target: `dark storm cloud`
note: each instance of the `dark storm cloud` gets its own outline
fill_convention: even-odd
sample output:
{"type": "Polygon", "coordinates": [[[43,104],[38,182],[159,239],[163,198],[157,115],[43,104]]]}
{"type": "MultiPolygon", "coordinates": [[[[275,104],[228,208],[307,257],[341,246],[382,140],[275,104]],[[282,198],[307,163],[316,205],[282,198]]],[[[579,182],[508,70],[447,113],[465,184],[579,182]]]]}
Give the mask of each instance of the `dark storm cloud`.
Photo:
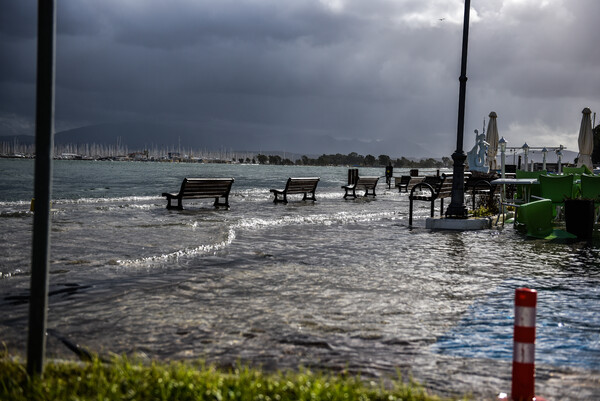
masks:
{"type": "Polygon", "coordinates": [[[28,1],[3,1],[1,5],[2,11],[0,14],[0,34],[8,36],[10,38],[21,38],[34,39],[36,34],[36,19],[37,15],[34,8],[37,7],[37,3],[30,0],[28,1]]]}
{"type": "Polygon", "coordinates": [[[115,39],[119,42],[147,47],[156,47],[168,49],[180,48],[213,41],[231,41],[254,42],[277,41],[287,42],[306,37],[321,41],[333,41],[341,34],[347,33],[352,21],[338,19],[333,15],[304,2],[245,2],[225,0],[217,3],[211,1],[188,2],[183,13],[179,6],[166,2],[151,2],[149,6],[131,2],[130,7],[121,7],[113,18],[115,39]]]}
{"type": "MultiPolygon", "coordinates": [[[[287,135],[318,132],[341,138],[412,140],[438,155],[451,154],[455,143],[463,2],[458,0],[370,0],[289,0],[117,1],[65,0],[58,2],[57,33],[57,128],[117,121],[223,122],[222,126],[241,131],[263,129],[287,135]]],[[[512,141],[553,146],[559,142],[574,148],[582,107],[595,107],[600,86],[600,75],[595,72],[600,59],[594,40],[600,33],[594,18],[600,7],[594,0],[552,1],[512,0],[483,0],[472,3],[467,92],[467,132],[472,132],[492,110],[497,111],[500,134],[512,141]]],[[[31,130],[35,75],[35,1],[4,1],[0,7],[0,48],[4,62],[0,63],[0,134],[31,130]]],[[[466,138],[465,149],[471,148],[471,138],[466,138]]]]}

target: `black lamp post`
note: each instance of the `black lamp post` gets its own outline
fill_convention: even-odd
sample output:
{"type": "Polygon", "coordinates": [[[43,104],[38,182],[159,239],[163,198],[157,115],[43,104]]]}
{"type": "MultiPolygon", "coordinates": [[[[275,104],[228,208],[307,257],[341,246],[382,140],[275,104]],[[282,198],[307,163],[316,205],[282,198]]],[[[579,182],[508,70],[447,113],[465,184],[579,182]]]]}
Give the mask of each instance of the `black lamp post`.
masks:
{"type": "Polygon", "coordinates": [[[467,208],[464,201],[464,172],[466,155],[463,149],[464,123],[466,87],[467,78],[466,73],[469,23],[470,0],[465,0],[462,51],[460,84],[457,135],[457,145],[456,150],[452,155],[453,163],[453,178],[451,202],[446,212],[446,217],[455,218],[467,218],[467,208]]]}
{"type": "Polygon", "coordinates": [[[28,339],[27,348],[27,370],[30,376],[40,376],[43,372],[45,356],[48,294],[48,272],[50,248],[50,206],[52,183],[53,137],[54,125],[54,90],[55,68],[55,36],[56,4],[54,0],[38,0],[38,24],[36,106],[36,150],[34,191],[35,201],[33,232],[31,278],[28,339]]]}

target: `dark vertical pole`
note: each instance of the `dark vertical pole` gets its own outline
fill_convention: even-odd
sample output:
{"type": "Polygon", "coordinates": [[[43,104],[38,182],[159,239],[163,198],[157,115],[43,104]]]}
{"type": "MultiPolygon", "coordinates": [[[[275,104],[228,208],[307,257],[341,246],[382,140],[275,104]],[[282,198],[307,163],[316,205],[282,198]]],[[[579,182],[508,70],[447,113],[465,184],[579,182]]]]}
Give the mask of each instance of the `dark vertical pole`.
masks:
{"type": "Polygon", "coordinates": [[[41,375],[43,371],[45,355],[48,290],[48,265],[50,249],[50,207],[52,184],[52,171],[54,116],[55,41],[55,0],[38,0],[38,35],[36,103],[36,149],[34,195],[36,201],[34,215],[29,318],[29,331],[27,347],[27,370],[30,375],[41,375]]]}
{"type": "Polygon", "coordinates": [[[464,119],[465,109],[466,85],[467,78],[466,76],[467,56],[469,24],[470,0],[465,0],[462,51],[460,84],[457,135],[457,144],[456,151],[451,155],[454,163],[453,170],[453,181],[451,202],[446,212],[446,217],[459,218],[467,218],[467,209],[464,202],[464,171],[466,156],[463,150],[464,119]]]}

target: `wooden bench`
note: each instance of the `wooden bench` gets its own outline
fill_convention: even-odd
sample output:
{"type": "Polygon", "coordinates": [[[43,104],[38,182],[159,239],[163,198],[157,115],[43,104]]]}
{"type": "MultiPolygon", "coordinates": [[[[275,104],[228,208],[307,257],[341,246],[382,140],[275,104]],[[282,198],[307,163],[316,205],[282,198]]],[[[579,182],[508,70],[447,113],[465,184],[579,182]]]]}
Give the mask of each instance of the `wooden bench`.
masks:
{"type": "Polygon", "coordinates": [[[409,175],[404,175],[399,177],[395,177],[395,187],[398,187],[400,194],[404,188],[404,192],[408,193],[408,187],[411,181],[412,177],[409,175]]]}
{"type": "MultiPolygon", "coordinates": [[[[409,226],[412,226],[413,214],[413,201],[425,201],[430,202],[430,216],[434,217],[434,205],[436,200],[440,198],[440,216],[443,216],[443,209],[444,199],[452,196],[453,174],[451,173],[445,173],[440,176],[428,176],[423,179],[423,181],[413,186],[409,196],[409,226]]],[[[464,178],[466,181],[471,174],[468,172],[464,172],[464,178]]],[[[463,183],[463,192],[464,190],[464,181],[463,183]]]]}
{"type": "Polygon", "coordinates": [[[365,196],[369,196],[369,190],[374,198],[376,196],[375,189],[378,183],[379,177],[373,176],[368,177],[358,177],[356,183],[342,186],[341,188],[345,190],[344,200],[349,196],[352,196],[354,200],[357,196],[356,193],[356,189],[365,189],[365,196]],[[351,191],[351,193],[348,192],[351,191]]]}
{"type": "Polygon", "coordinates": [[[178,193],[164,193],[161,195],[167,198],[167,209],[177,208],[178,209],[183,209],[182,203],[183,199],[215,198],[214,207],[223,206],[229,207],[228,198],[234,178],[184,178],[178,193]],[[172,206],[171,201],[175,198],[178,202],[177,206],[172,206]],[[224,198],[224,202],[219,202],[219,198],[224,198]]]}
{"type": "Polygon", "coordinates": [[[396,177],[395,183],[395,187],[399,187],[399,193],[402,193],[403,188],[406,193],[410,192],[413,187],[418,184],[422,182],[425,178],[425,176],[402,176],[400,177],[396,177]]]}
{"type": "Polygon", "coordinates": [[[320,179],[319,177],[289,177],[284,190],[273,189],[269,190],[274,194],[274,203],[280,202],[287,203],[287,194],[302,194],[304,195],[302,200],[309,200],[316,201],[315,194],[316,188],[320,179]],[[284,199],[279,199],[277,195],[282,195],[284,199]],[[312,197],[308,197],[309,193],[311,193],[312,197]]]}

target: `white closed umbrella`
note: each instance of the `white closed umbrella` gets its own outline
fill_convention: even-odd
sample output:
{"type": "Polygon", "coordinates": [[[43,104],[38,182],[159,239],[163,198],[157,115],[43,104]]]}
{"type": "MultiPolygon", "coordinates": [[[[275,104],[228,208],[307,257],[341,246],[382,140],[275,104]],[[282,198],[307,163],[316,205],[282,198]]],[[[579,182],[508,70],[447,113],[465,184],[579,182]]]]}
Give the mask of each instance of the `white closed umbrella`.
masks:
{"type": "Polygon", "coordinates": [[[583,114],[578,138],[579,152],[577,166],[580,167],[584,165],[588,167],[591,170],[593,170],[593,166],[591,157],[593,150],[593,135],[591,123],[591,110],[587,107],[582,110],[583,114]]]}
{"type": "Polygon", "coordinates": [[[497,115],[493,110],[489,115],[489,119],[486,137],[486,142],[488,143],[488,147],[487,158],[490,170],[497,170],[497,163],[496,158],[498,150],[499,138],[496,119],[497,115]]]}

